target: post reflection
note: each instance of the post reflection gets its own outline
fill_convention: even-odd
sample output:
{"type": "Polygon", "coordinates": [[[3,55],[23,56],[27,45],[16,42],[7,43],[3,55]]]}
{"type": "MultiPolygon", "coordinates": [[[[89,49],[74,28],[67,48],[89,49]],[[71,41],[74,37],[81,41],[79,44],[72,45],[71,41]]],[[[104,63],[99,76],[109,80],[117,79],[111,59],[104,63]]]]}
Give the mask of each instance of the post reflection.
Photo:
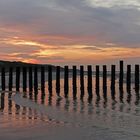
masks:
{"type": "Polygon", "coordinates": [[[69,111],[70,104],[70,100],[67,98],[65,98],[64,109],[67,111],[69,111]]]}
{"type": "Polygon", "coordinates": [[[84,113],[85,109],[85,104],[84,100],[81,99],[80,102],[80,113],[84,113]]]}
{"type": "Polygon", "coordinates": [[[107,87],[105,88],[103,88],[103,108],[106,108],[107,106],[107,87]]]}
{"type": "Polygon", "coordinates": [[[132,97],[131,92],[131,88],[130,88],[128,89],[127,90],[127,100],[126,100],[128,104],[131,104],[132,97]]]}
{"type": "Polygon", "coordinates": [[[60,107],[62,98],[58,97],[56,100],[56,106],[59,107],[60,107]]]}
{"type": "Polygon", "coordinates": [[[100,98],[101,97],[97,96],[95,104],[96,104],[96,107],[99,107],[100,103],[100,98]]]}
{"type": "Polygon", "coordinates": [[[5,93],[3,91],[1,94],[0,101],[1,105],[0,103],[0,109],[2,113],[4,111],[5,103],[5,93]]]}
{"type": "Polygon", "coordinates": [[[120,91],[120,97],[119,95],[120,103],[121,103],[125,102],[123,100],[124,96],[124,92],[123,88],[124,87],[120,88],[119,93],[120,91]]]}
{"type": "Polygon", "coordinates": [[[45,104],[45,94],[44,91],[41,95],[41,104],[45,104]]]}
{"type": "Polygon", "coordinates": [[[51,93],[48,97],[48,105],[51,106],[52,106],[52,97],[51,93]]]}
{"type": "Polygon", "coordinates": [[[136,90],[135,93],[136,94],[135,105],[139,105],[140,98],[139,91],[136,90]]]}

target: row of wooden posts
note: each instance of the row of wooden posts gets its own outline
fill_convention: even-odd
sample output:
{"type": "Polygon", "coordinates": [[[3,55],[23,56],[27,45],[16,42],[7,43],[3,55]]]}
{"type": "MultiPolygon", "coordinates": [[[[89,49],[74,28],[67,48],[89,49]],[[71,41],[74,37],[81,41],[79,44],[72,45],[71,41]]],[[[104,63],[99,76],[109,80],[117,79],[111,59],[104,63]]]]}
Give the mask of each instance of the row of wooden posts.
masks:
{"type": "MultiPolygon", "coordinates": [[[[38,67],[32,67],[26,68],[28,67],[24,67],[22,68],[23,80],[23,91],[26,92],[27,90],[27,71],[29,74],[29,84],[28,82],[29,88],[29,92],[33,92],[33,89],[36,94],[38,91],[38,67]],[[33,81],[34,78],[34,83],[33,81]]],[[[64,68],[64,91],[66,96],[68,95],[69,87],[69,68],[70,67],[66,66],[64,68]]],[[[89,96],[92,96],[92,66],[90,65],[87,66],[88,87],[87,89],[88,89],[89,96]]],[[[76,95],[77,87],[77,67],[75,66],[73,66],[72,73],[73,91],[74,95],[76,95]]],[[[123,90],[124,70],[123,61],[120,61],[119,83],[119,86],[120,90],[123,90]]],[[[62,67],[58,66],[56,68],[56,91],[59,95],[60,91],[60,76],[61,68],[62,67]]],[[[117,66],[113,65],[111,67],[111,90],[114,90],[115,88],[116,71],[116,67],[117,66]]],[[[131,65],[127,65],[126,81],[127,89],[128,90],[132,89],[131,88],[131,65]]],[[[135,89],[138,93],[139,91],[139,74],[140,68],[139,70],[139,65],[135,65],[135,89]]],[[[80,66],[80,83],[81,93],[84,94],[84,66],[80,66]]],[[[42,93],[45,93],[45,67],[42,66],[41,69],[41,89],[42,93]]],[[[52,66],[49,66],[48,69],[48,89],[51,94],[52,92],[52,66]]],[[[97,94],[99,93],[100,85],[99,83],[100,79],[100,71],[99,66],[96,66],[96,86],[95,86],[97,94]]],[[[19,91],[20,89],[20,77],[21,69],[20,67],[16,67],[16,91],[19,91]]],[[[103,65],[103,89],[106,90],[107,88],[107,66],[105,65],[103,65]]],[[[6,88],[5,83],[5,73],[6,71],[4,67],[2,67],[1,70],[1,85],[2,91],[5,91],[6,88]]],[[[10,67],[9,70],[9,91],[12,91],[13,87],[13,67],[10,67]]]]}

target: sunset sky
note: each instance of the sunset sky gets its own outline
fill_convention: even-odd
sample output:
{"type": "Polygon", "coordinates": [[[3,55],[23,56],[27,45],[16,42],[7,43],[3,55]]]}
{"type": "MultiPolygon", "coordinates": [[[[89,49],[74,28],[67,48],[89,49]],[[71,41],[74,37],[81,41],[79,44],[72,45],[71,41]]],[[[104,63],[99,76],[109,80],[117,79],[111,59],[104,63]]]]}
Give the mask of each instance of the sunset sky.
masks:
{"type": "Polygon", "coordinates": [[[139,63],[140,59],[140,0],[0,0],[0,59],[3,60],[20,61],[36,63],[51,63],[56,65],[75,64],[99,64],[116,62],[121,59],[123,59],[128,63],[139,63]]]}

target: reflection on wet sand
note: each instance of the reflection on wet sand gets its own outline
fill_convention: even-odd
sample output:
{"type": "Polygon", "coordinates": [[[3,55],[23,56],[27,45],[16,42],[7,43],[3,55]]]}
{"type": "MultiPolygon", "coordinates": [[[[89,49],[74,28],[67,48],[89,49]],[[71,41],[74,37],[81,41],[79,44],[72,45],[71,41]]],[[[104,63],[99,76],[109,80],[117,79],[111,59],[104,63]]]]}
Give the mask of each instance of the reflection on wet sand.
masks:
{"type": "MultiPolygon", "coordinates": [[[[64,80],[60,80],[61,86],[60,90],[58,84],[58,88],[53,89],[51,88],[47,88],[47,82],[45,86],[45,90],[43,89],[34,92],[28,91],[30,92],[16,93],[2,92],[0,95],[0,112],[5,112],[7,111],[9,115],[13,115],[16,119],[36,119],[47,120],[44,118],[48,118],[46,114],[41,114],[36,110],[30,108],[30,107],[26,106],[26,107],[16,103],[16,102],[12,101],[12,96],[15,94],[21,94],[23,99],[27,99],[26,98],[36,103],[37,104],[41,104],[45,107],[47,108],[47,106],[53,107],[57,107],[58,110],[69,112],[76,112],[80,114],[86,114],[90,115],[95,114],[99,117],[101,114],[104,115],[108,116],[113,111],[123,113],[134,113],[140,116],[139,105],[140,96],[139,98],[139,92],[131,87],[128,88],[125,84],[122,88],[119,88],[119,84],[114,81],[114,83],[111,83],[111,88],[109,88],[110,82],[111,81],[107,80],[107,84],[101,88],[97,88],[98,86],[94,82],[100,80],[96,78],[96,77],[92,79],[92,87],[96,86],[94,91],[93,87],[91,91],[91,85],[83,89],[81,86],[82,82],[81,84],[80,80],[83,77],[79,77],[75,80],[77,80],[77,87],[76,94],[72,87],[69,88],[69,89],[65,94],[64,89],[62,86],[64,82],[64,80]]],[[[83,79],[86,85],[87,83],[89,79],[83,79]]],[[[53,81],[52,84],[57,86],[56,81],[53,81]]],[[[72,79],[68,82],[73,83],[72,79]]]]}

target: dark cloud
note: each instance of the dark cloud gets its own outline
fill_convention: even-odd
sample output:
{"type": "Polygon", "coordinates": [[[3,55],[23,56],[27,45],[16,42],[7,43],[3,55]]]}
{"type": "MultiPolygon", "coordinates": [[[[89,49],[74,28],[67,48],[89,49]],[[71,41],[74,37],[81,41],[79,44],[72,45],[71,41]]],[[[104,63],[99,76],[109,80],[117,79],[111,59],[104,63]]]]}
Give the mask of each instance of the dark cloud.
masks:
{"type": "MultiPolygon", "coordinates": [[[[112,42],[120,45],[125,45],[125,46],[134,44],[134,46],[139,45],[140,35],[140,21],[138,20],[140,12],[137,8],[134,7],[130,9],[125,7],[125,8],[117,8],[95,7],[93,8],[85,4],[85,0],[43,0],[1,0],[0,3],[0,25],[3,26],[17,28],[22,31],[23,31],[25,35],[34,35],[39,36],[37,35],[44,36],[48,35],[55,36],[64,36],[72,39],[71,41],[63,40],[50,40],[49,43],[55,44],[74,44],[72,43],[79,44],[82,42],[82,44],[93,45],[98,44],[98,42],[102,44],[105,42],[112,42]],[[96,37],[96,41],[90,37],[96,37]],[[91,39],[83,39],[84,37],[87,38],[89,37],[91,39]],[[74,40],[75,37],[78,40],[74,40]]],[[[21,34],[23,33],[18,33],[21,34]]]]}

